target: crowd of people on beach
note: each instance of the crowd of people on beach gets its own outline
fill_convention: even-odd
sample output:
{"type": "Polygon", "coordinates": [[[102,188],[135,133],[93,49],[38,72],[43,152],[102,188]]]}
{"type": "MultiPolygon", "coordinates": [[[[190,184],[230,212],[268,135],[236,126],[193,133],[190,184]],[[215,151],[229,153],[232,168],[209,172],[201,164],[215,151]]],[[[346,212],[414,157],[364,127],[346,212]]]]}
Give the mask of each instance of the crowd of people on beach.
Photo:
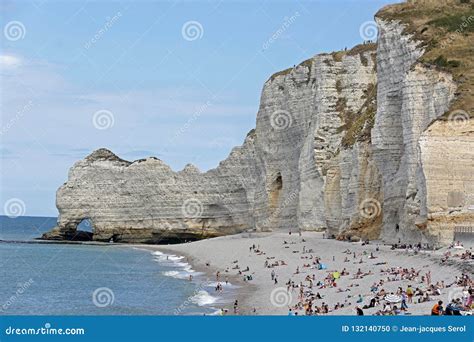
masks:
{"type": "Polygon", "coordinates": [[[457,241],[450,245],[448,249],[444,254],[442,259],[441,260],[442,263],[444,263],[451,259],[455,259],[459,258],[461,260],[474,260],[474,253],[470,250],[465,250],[463,244],[459,241],[457,241]],[[457,252],[461,250],[461,253],[454,252],[452,251],[454,248],[457,252]]]}
{"type": "MultiPolygon", "coordinates": [[[[288,305],[288,315],[324,315],[334,313],[339,310],[348,308],[358,315],[410,315],[410,308],[423,303],[432,302],[431,311],[425,314],[440,315],[459,315],[472,314],[474,307],[474,280],[471,275],[464,273],[455,277],[448,285],[443,280],[433,281],[431,272],[426,265],[421,270],[414,267],[388,266],[387,261],[379,261],[379,246],[360,252],[348,249],[343,251],[343,262],[358,265],[356,272],[354,267],[343,267],[339,269],[333,269],[329,266],[336,260],[336,255],[326,260],[316,254],[312,248],[307,248],[306,241],[300,234],[297,240],[289,238],[283,241],[283,249],[293,248],[290,253],[298,253],[301,264],[296,266],[292,276],[284,284],[290,298],[297,298],[288,305]],[[329,304],[324,294],[327,289],[339,294],[344,293],[343,299],[329,304]],[[359,281],[367,277],[375,278],[370,288],[362,288],[359,281]],[[447,293],[449,298],[446,306],[443,300],[447,293]],[[396,291],[388,291],[396,287],[396,291]],[[296,245],[301,247],[295,250],[296,245]]],[[[258,245],[253,244],[248,248],[251,255],[262,256],[264,269],[269,269],[269,285],[280,286],[278,271],[281,267],[288,267],[289,262],[269,255],[258,245]]],[[[253,281],[253,273],[248,266],[243,270],[239,265],[238,260],[234,260],[231,266],[226,269],[226,273],[234,271],[246,282],[253,281]]],[[[401,244],[392,245],[392,249],[409,249],[417,253],[423,250],[430,250],[431,246],[422,244],[410,245],[401,244]]],[[[462,259],[471,258],[471,251],[463,251],[461,255],[452,253],[443,255],[443,259],[458,257],[462,259]]],[[[215,291],[222,291],[220,272],[216,273],[218,284],[215,291]]],[[[239,314],[238,301],[234,302],[234,314],[239,314]]],[[[363,245],[370,245],[370,241],[364,241],[363,245]]],[[[459,242],[450,247],[460,246],[459,242]]],[[[256,314],[256,307],[251,311],[256,314]]]]}
{"type": "MultiPolygon", "coordinates": [[[[444,281],[432,283],[430,270],[421,275],[421,271],[413,268],[391,267],[386,269],[382,268],[379,273],[380,279],[371,286],[365,297],[361,293],[355,298],[349,293],[355,288],[359,287],[359,283],[352,283],[345,288],[338,286],[338,278],[351,275],[345,268],[340,271],[328,271],[326,276],[321,280],[317,282],[314,274],[306,277],[307,285],[300,282],[297,286],[291,278],[287,283],[289,292],[297,289],[299,293],[298,302],[289,308],[289,314],[295,314],[298,310],[303,311],[305,315],[315,315],[326,314],[350,306],[355,302],[355,311],[357,315],[364,315],[364,310],[373,308],[372,315],[398,315],[409,314],[409,306],[429,302],[441,297],[445,289],[463,287],[455,293],[459,295],[451,300],[444,310],[440,299],[433,306],[431,314],[459,315],[470,314],[474,307],[473,303],[474,295],[474,282],[468,274],[462,273],[461,276],[456,276],[452,283],[446,285],[444,281]],[[337,302],[330,307],[328,303],[323,302],[319,305],[315,305],[315,301],[323,298],[320,293],[312,291],[314,282],[319,290],[330,287],[337,288],[336,292],[349,292],[344,302],[337,302]],[[410,284],[404,289],[399,286],[396,292],[387,292],[384,287],[390,282],[396,282],[403,280],[416,282],[420,285],[414,288],[410,284]]],[[[364,272],[359,268],[352,276],[354,280],[376,275],[371,270],[364,272]]],[[[316,256],[313,264],[320,265],[320,259],[316,256]]]]}

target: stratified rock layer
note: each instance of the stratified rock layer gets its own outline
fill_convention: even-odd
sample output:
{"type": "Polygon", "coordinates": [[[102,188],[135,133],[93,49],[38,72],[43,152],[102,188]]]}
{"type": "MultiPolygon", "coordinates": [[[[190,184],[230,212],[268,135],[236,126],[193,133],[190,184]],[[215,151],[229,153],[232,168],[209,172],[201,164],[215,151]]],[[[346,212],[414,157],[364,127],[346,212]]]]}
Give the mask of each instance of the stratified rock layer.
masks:
{"type": "Polygon", "coordinates": [[[381,238],[387,241],[450,243],[455,225],[472,225],[473,221],[474,130],[472,119],[465,120],[460,128],[440,119],[455,97],[456,85],[451,76],[416,62],[424,51],[418,42],[404,32],[404,27],[399,22],[378,19],[379,31],[378,43],[357,46],[349,51],[318,55],[294,67],[275,74],[264,85],[255,129],[248,134],[242,146],[234,148],[228,157],[215,169],[202,173],[190,164],[179,172],[174,172],[160,160],[153,158],[132,162],[122,160],[106,149],[99,149],[70,169],[68,181],[57,191],[58,226],[43,237],[50,239],[70,239],[75,236],[77,225],[84,219],[90,219],[94,230],[93,239],[103,241],[164,243],[198,239],[241,232],[250,229],[263,231],[279,229],[327,230],[327,235],[352,240],[381,238]]]}

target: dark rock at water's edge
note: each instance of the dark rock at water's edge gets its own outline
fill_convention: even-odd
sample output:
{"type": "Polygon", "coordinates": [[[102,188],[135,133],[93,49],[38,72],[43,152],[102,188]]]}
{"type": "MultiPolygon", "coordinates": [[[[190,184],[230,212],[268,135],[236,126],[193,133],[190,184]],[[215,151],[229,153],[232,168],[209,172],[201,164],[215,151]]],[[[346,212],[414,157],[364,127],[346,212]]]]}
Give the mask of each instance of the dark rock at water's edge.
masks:
{"type": "Polygon", "coordinates": [[[92,241],[93,239],[93,234],[94,233],[85,231],[77,230],[72,230],[64,232],[61,231],[55,228],[49,232],[43,234],[41,238],[38,239],[51,240],[56,240],[79,241],[92,241]]]}
{"type": "Polygon", "coordinates": [[[91,241],[102,242],[125,243],[150,244],[159,244],[163,245],[185,243],[219,236],[217,235],[193,234],[190,232],[184,232],[180,234],[161,232],[150,229],[141,229],[137,232],[124,230],[117,230],[119,233],[104,233],[100,236],[90,232],[75,230],[69,230],[65,231],[57,228],[45,233],[41,236],[40,240],[71,241],[91,241]]]}

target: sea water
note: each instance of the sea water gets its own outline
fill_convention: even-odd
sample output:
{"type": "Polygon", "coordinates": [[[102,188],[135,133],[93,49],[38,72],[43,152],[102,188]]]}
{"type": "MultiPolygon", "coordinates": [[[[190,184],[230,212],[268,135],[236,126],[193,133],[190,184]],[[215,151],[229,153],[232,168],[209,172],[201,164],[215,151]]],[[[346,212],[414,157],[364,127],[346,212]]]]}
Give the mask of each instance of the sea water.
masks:
{"type": "Polygon", "coordinates": [[[214,290],[216,284],[208,281],[205,275],[195,272],[183,257],[124,245],[109,244],[97,245],[57,244],[43,243],[24,243],[31,241],[52,228],[56,223],[56,218],[32,217],[11,218],[0,216],[0,247],[0,315],[36,314],[45,315],[178,315],[212,314],[232,299],[232,291],[230,287],[224,288],[224,293],[217,295],[214,290]],[[193,281],[189,280],[189,274],[193,274],[193,281]]]}

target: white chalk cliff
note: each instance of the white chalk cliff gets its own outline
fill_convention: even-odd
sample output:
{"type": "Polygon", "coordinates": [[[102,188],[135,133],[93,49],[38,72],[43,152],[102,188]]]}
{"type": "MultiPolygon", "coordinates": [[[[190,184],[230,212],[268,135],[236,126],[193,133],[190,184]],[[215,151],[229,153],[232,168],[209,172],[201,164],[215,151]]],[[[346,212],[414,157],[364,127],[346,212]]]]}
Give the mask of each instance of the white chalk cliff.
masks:
{"type": "Polygon", "coordinates": [[[474,225],[474,127],[473,118],[467,118],[461,125],[453,124],[444,118],[456,96],[457,84],[449,73],[419,62],[425,47],[409,34],[401,21],[377,18],[379,33],[377,43],[359,45],[348,51],[317,55],[292,68],[276,73],[264,84],[255,129],[248,133],[242,146],[234,148],[228,157],[215,169],[203,173],[190,164],[179,172],[174,172],[161,160],[154,158],[130,162],[121,159],[106,149],[99,149],[71,167],[67,182],[57,190],[58,226],[43,237],[49,239],[74,239],[78,223],[89,218],[93,227],[93,239],[100,241],[167,243],[231,234],[253,229],[260,231],[283,229],[326,230],[329,236],[355,240],[362,238],[441,244],[452,242],[454,226],[474,225]]]}

